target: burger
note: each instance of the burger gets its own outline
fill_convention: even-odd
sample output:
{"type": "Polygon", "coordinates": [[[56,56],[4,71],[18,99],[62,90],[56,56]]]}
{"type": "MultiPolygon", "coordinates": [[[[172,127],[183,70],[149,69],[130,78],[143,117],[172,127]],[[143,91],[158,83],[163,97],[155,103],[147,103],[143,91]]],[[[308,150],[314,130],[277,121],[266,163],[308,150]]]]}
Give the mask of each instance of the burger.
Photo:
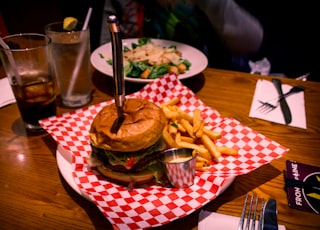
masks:
{"type": "Polygon", "coordinates": [[[135,98],[130,98],[125,100],[124,109],[124,119],[116,132],[112,131],[112,127],[118,119],[117,108],[114,103],[106,106],[97,114],[92,123],[89,131],[90,139],[90,143],[92,150],[88,160],[90,166],[95,168],[106,178],[113,182],[125,185],[139,185],[154,181],[160,184],[163,177],[162,168],[158,160],[158,156],[160,152],[164,147],[164,143],[162,139],[162,132],[166,123],[166,119],[160,107],[153,103],[143,99],[135,98]]]}

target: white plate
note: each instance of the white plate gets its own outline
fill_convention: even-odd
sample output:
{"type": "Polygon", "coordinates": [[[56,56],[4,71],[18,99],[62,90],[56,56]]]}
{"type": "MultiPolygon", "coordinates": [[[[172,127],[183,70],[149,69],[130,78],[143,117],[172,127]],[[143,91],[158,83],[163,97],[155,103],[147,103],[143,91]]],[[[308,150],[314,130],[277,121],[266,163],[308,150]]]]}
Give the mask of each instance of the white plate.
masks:
{"type": "MultiPolygon", "coordinates": [[[[208,60],[206,56],[199,50],[191,46],[185,44],[167,40],[155,39],[152,38],[151,41],[155,44],[160,45],[166,47],[173,45],[175,45],[182,54],[183,59],[187,59],[191,64],[190,69],[183,74],[179,75],[179,79],[185,79],[196,75],[202,72],[206,68],[208,64],[208,60]]],[[[108,64],[107,61],[112,58],[112,50],[111,41],[97,48],[91,55],[91,62],[95,69],[99,71],[104,74],[113,77],[113,72],[112,65],[108,64]],[[105,57],[103,58],[101,57],[101,53],[105,57]]],[[[138,83],[147,83],[154,80],[152,79],[145,79],[125,77],[125,81],[133,82],[138,83]]],[[[123,39],[123,47],[126,46],[130,48],[132,43],[138,43],[138,39],[137,38],[133,39],[123,39]]]]}
{"type": "MultiPolygon", "coordinates": [[[[90,199],[86,194],[82,193],[76,184],[72,175],[72,158],[71,153],[59,145],[58,146],[56,153],[56,157],[57,163],[59,170],[63,177],[70,186],[71,186],[73,190],[77,192],[77,193],[90,201],[90,199]]],[[[232,183],[234,181],[235,177],[234,177],[227,179],[223,184],[220,190],[217,195],[219,195],[223,193],[232,183]]]]}
{"type": "Polygon", "coordinates": [[[79,188],[76,184],[72,175],[72,157],[71,153],[59,145],[58,145],[56,153],[56,157],[57,163],[59,170],[63,177],[66,181],[72,188],[75,191],[80,195],[89,200],[90,202],[90,198],[85,194],[81,192],[79,188]]]}

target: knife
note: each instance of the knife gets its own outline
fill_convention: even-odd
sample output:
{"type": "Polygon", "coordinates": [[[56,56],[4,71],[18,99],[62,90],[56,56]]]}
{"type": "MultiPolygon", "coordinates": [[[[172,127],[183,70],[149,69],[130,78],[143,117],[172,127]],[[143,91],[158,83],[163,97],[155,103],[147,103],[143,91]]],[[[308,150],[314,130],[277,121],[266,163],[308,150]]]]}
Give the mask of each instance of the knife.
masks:
{"type": "Polygon", "coordinates": [[[292,117],[290,109],[284,96],[282,89],[282,84],[280,80],[275,78],[273,78],[272,81],[277,90],[279,95],[279,99],[280,107],[282,111],[285,121],[286,124],[290,124],[292,120],[292,117]]]}
{"type": "Polygon", "coordinates": [[[266,203],[264,208],[263,215],[263,230],[278,230],[277,211],[277,204],[275,199],[271,199],[270,197],[266,203]]]}
{"type": "Polygon", "coordinates": [[[117,133],[124,120],[124,114],[123,109],[125,102],[125,85],[124,80],[123,61],[121,32],[118,20],[115,15],[110,15],[108,18],[108,23],[109,29],[111,36],[112,52],[113,68],[114,92],[115,102],[117,110],[118,116],[111,128],[111,133],[117,133]]]}

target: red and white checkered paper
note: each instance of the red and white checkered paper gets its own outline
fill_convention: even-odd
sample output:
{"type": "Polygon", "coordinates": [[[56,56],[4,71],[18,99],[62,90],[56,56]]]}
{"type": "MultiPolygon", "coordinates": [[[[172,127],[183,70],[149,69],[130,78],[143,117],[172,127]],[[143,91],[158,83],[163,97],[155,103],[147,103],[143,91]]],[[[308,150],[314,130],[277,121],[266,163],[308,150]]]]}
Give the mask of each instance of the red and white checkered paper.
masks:
{"type": "Polygon", "coordinates": [[[185,216],[200,208],[212,200],[218,195],[224,181],[228,178],[247,173],[284,155],[288,149],[251,129],[243,125],[235,119],[221,117],[218,111],[205,105],[195,96],[193,92],[182,84],[175,75],[167,75],[150,83],[139,91],[126,97],[138,97],[160,104],[175,97],[181,98],[180,109],[191,113],[196,108],[202,109],[205,122],[209,124],[208,128],[222,133],[223,137],[217,141],[216,145],[224,145],[239,148],[239,156],[223,156],[223,160],[219,163],[213,163],[209,172],[196,172],[195,184],[190,187],[183,189],[167,188],[154,185],[144,188],[137,188],[130,191],[126,188],[109,182],[96,172],[90,169],[87,164],[87,157],[91,151],[89,143],[89,129],[92,121],[97,113],[105,106],[114,101],[107,101],[71,112],[41,120],[39,124],[64,148],[72,153],[72,173],[76,184],[82,192],[88,196],[115,227],[121,229],[144,229],[163,225],[185,216]]]}

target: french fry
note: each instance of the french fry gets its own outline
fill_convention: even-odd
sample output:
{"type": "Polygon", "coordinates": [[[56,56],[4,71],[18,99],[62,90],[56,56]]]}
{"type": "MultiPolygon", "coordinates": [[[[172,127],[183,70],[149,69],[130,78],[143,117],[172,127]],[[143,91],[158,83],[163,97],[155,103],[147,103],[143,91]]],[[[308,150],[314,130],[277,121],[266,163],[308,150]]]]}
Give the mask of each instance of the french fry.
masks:
{"type": "Polygon", "coordinates": [[[203,120],[202,122],[201,120],[199,129],[195,134],[195,135],[197,138],[201,138],[201,137],[203,134],[204,124],[205,124],[203,120]]]}
{"type": "Polygon", "coordinates": [[[173,111],[168,108],[169,107],[163,107],[162,109],[167,119],[175,120],[180,118],[180,113],[177,111],[173,111]]]}
{"type": "Polygon", "coordinates": [[[211,138],[209,139],[215,140],[219,139],[223,136],[222,135],[220,132],[216,132],[208,129],[207,128],[203,128],[203,130],[204,134],[205,134],[211,138]]]}
{"type": "Polygon", "coordinates": [[[182,123],[176,123],[178,127],[178,130],[183,133],[187,132],[186,131],[186,129],[180,124],[182,123]]]}
{"type": "Polygon", "coordinates": [[[218,150],[216,146],[213,141],[208,137],[210,136],[204,135],[201,138],[202,142],[204,145],[209,151],[212,155],[212,158],[215,160],[219,159],[221,157],[221,153],[218,150]]]}
{"type": "Polygon", "coordinates": [[[169,133],[166,128],[164,128],[162,134],[164,140],[169,147],[172,148],[178,147],[177,143],[175,141],[169,133]]]}
{"type": "Polygon", "coordinates": [[[196,162],[195,168],[197,169],[195,170],[206,172],[204,171],[208,171],[207,167],[206,169],[205,167],[206,167],[203,162],[196,162]]]}
{"type": "Polygon", "coordinates": [[[161,104],[160,107],[162,107],[162,108],[166,106],[175,105],[180,102],[180,98],[176,97],[177,98],[174,98],[168,101],[161,104]]]}
{"type": "Polygon", "coordinates": [[[198,146],[200,145],[193,144],[186,142],[181,142],[183,141],[179,142],[176,144],[180,147],[186,148],[190,148],[195,150],[199,152],[199,154],[203,154],[209,151],[205,148],[198,146]]]}
{"type": "Polygon", "coordinates": [[[175,136],[175,142],[177,143],[181,142],[181,134],[178,132],[175,136]]]}
{"type": "Polygon", "coordinates": [[[196,167],[197,167],[201,168],[206,166],[206,163],[203,161],[198,161],[197,159],[196,163],[196,167]]]}
{"type": "Polygon", "coordinates": [[[181,119],[184,119],[190,122],[191,124],[193,121],[193,117],[187,113],[183,111],[180,110],[180,115],[181,119]]]}
{"type": "Polygon", "coordinates": [[[194,149],[193,154],[196,154],[196,170],[203,171],[207,171],[212,161],[220,162],[221,158],[221,154],[236,155],[238,154],[238,150],[234,148],[230,148],[226,146],[216,146],[214,141],[222,137],[222,133],[205,128],[206,124],[204,120],[202,120],[202,112],[199,108],[194,110],[193,114],[186,113],[179,108],[177,104],[180,102],[180,98],[174,98],[162,104],[161,107],[167,119],[167,123],[163,133],[163,137],[168,147],[172,148],[181,147],[194,149]]]}
{"type": "Polygon", "coordinates": [[[192,156],[195,157],[193,156],[198,156],[198,152],[195,150],[192,151],[192,156]]]}
{"type": "Polygon", "coordinates": [[[194,143],[194,139],[190,137],[186,136],[181,136],[181,137],[180,141],[182,141],[190,143],[194,143]]]}
{"type": "Polygon", "coordinates": [[[201,124],[201,110],[197,109],[195,109],[193,115],[193,132],[196,133],[199,131],[201,124]]]}
{"type": "Polygon", "coordinates": [[[165,107],[169,108],[168,109],[174,112],[179,112],[180,114],[180,110],[178,106],[174,105],[169,105],[165,107]]]}
{"type": "Polygon", "coordinates": [[[218,150],[219,151],[223,154],[225,154],[233,156],[238,155],[238,150],[234,148],[226,147],[228,146],[216,146],[218,150]]]}
{"type": "Polygon", "coordinates": [[[192,126],[187,120],[183,119],[180,120],[181,125],[185,128],[187,133],[188,133],[190,137],[195,138],[193,131],[193,127],[192,126]]]}
{"type": "Polygon", "coordinates": [[[206,165],[210,165],[211,157],[210,153],[208,152],[204,154],[202,153],[198,153],[197,161],[201,161],[206,163],[206,165]]]}

